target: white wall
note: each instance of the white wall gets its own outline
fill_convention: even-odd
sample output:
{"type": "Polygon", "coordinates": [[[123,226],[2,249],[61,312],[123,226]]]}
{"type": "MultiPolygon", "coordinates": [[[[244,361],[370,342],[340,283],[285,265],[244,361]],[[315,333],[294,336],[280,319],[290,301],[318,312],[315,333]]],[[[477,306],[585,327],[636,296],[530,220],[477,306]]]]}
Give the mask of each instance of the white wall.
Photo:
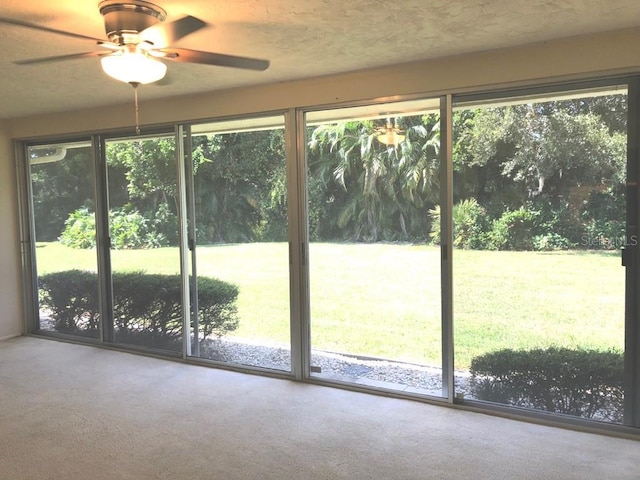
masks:
{"type": "Polygon", "coordinates": [[[0,257],[0,340],[10,337],[23,334],[23,325],[20,266],[20,253],[17,214],[17,206],[16,175],[14,165],[12,143],[8,133],[8,126],[6,122],[0,122],[0,245],[2,253],[0,257]]]}
{"type": "MultiPolygon", "coordinates": [[[[316,106],[361,100],[381,99],[389,101],[400,95],[458,93],[500,87],[580,79],[603,75],[640,73],[640,58],[637,47],[640,43],[640,29],[630,29],[500,50],[399,65],[326,77],[188,96],[141,104],[141,124],[161,124],[299,107],[316,106]]],[[[131,126],[131,104],[112,107],[15,119],[0,123],[0,238],[4,253],[0,258],[0,338],[22,333],[17,216],[16,189],[10,139],[21,139],[70,133],[100,131],[131,126]]]]}
{"type": "MultiPolygon", "coordinates": [[[[325,77],[187,96],[141,104],[141,124],[161,124],[239,114],[380,98],[416,94],[436,95],[448,92],[462,92],[518,83],[528,84],[582,78],[595,75],[640,72],[640,59],[636,46],[640,44],[640,29],[631,29],[487,52],[412,63],[325,77]]],[[[120,106],[17,119],[11,121],[11,137],[16,138],[29,138],[47,135],[103,130],[121,127],[131,127],[132,105],[128,103],[120,106]]]]}

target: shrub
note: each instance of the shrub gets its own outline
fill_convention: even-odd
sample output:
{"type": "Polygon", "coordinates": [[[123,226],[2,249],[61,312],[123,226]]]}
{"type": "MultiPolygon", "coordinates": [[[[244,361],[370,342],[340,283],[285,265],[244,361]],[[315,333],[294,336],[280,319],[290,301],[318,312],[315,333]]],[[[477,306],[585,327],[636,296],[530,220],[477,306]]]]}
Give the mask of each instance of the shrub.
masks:
{"type": "MultiPolygon", "coordinates": [[[[109,217],[109,232],[112,249],[153,248],[165,246],[177,242],[177,217],[171,212],[166,204],[161,204],[151,218],[147,219],[137,209],[115,208],[110,210],[109,217]]],[[[96,244],[96,237],[95,213],[84,207],[71,213],[65,223],[65,227],[59,239],[62,244],[74,248],[94,248],[96,244]]]]}
{"type": "Polygon", "coordinates": [[[152,246],[165,246],[178,244],[178,217],[170,208],[168,203],[160,203],[152,216],[147,229],[147,239],[146,244],[152,246]]]}
{"type": "MultiPolygon", "coordinates": [[[[575,209],[566,201],[562,199],[552,199],[547,197],[543,197],[536,203],[536,207],[540,213],[537,219],[537,234],[545,237],[552,236],[558,239],[566,239],[567,248],[578,247],[584,233],[584,225],[577,214],[575,209]]],[[[554,245],[552,249],[563,249],[562,244],[566,242],[564,240],[559,244],[554,245]]],[[[549,237],[552,245],[557,242],[549,237]]],[[[546,248],[539,248],[543,250],[546,248]]]]}
{"type": "Polygon", "coordinates": [[[624,245],[625,235],[625,198],[624,191],[620,185],[603,191],[592,190],[582,212],[581,219],[584,225],[584,233],[581,239],[580,245],[587,248],[606,249],[610,250],[619,248],[624,245]]]}
{"type": "Polygon", "coordinates": [[[525,351],[518,351],[507,349],[488,353],[473,359],[470,370],[472,375],[470,385],[472,395],[477,399],[571,415],[619,422],[622,418],[623,384],[623,354],[617,351],[604,351],[550,347],[545,349],[536,349],[525,351]]]}
{"type": "MultiPolygon", "coordinates": [[[[458,248],[477,249],[481,249],[485,247],[486,241],[486,210],[473,198],[469,198],[461,201],[453,206],[453,245],[458,248]]],[[[431,237],[436,244],[440,243],[441,228],[440,221],[440,206],[437,206],[428,212],[431,218],[431,237]]]]}
{"type": "Polygon", "coordinates": [[[83,207],[72,212],[64,223],[64,229],[59,239],[62,244],[74,248],[79,248],[86,249],[95,247],[96,243],[96,236],[95,215],[87,208],[83,207]]]}
{"type": "Polygon", "coordinates": [[[162,238],[154,235],[155,232],[150,228],[149,221],[135,209],[129,211],[124,209],[111,209],[109,213],[109,234],[111,241],[111,248],[117,249],[150,248],[159,247],[163,245],[162,238]]]}
{"type": "Polygon", "coordinates": [[[585,222],[584,233],[579,244],[582,248],[608,250],[616,250],[625,245],[625,222],[618,220],[611,220],[589,219],[585,222]]]}
{"type": "Polygon", "coordinates": [[[533,233],[536,219],[538,212],[532,211],[525,208],[521,208],[514,211],[505,211],[500,218],[494,220],[489,236],[489,245],[492,249],[499,250],[532,250],[534,245],[533,238],[533,233]]]}
{"type": "Polygon", "coordinates": [[[74,270],[47,274],[39,277],[39,294],[40,306],[51,311],[51,315],[54,321],[54,329],[60,332],[86,335],[91,336],[99,336],[99,321],[100,317],[99,308],[97,274],[93,272],[74,270]]]}
{"type": "Polygon", "coordinates": [[[533,237],[533,249],[537,251],[544,251],[565,250],[569,249],[571,245],[570,241],[566,238],[556,233],[545,233],[547,234],[537,235],[533,237]]]}
{"type": "MultiPolygon", "coordinates": [[[[112,276],[114,301],[113,312],[116,341],[129,341],[154,347],[175,347],[182,333],[181,279],[179,275],[147,274],[143,272],[114,272],[112,276]]],[[[51,311],[55,331],[94,336],[99,333],[99,310],[97,276],[92,272],[75,270],[47,274],[39,277],[41,292],[41,306],[51,311]]],[[[201,339],[205,339],[213,335],[219,336],[238,328],[237,308],[235,304],[238,293],[237,286],[210,277],[198,277],[198,314],[201,339]]]]}

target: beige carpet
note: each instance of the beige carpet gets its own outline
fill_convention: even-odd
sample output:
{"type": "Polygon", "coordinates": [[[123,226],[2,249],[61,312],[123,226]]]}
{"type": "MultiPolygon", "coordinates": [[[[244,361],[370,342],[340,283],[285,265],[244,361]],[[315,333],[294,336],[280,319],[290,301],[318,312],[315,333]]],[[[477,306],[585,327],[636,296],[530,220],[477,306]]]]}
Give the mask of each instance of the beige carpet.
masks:
{"type": "Polygon", "coordinates": [[[25,337],[0,342],[0,480],[98,479],[302,479],[640,479],[640,442],[530,424],[450,408],[184,364],[89,347],[25,337]]]}

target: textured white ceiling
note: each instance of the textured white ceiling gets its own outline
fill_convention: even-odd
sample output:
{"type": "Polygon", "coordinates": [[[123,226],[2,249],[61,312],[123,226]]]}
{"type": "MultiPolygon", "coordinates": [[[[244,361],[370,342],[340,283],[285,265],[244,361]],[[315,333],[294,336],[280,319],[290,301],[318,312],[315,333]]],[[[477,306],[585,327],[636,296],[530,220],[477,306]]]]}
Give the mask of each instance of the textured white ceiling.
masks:
{"type": "MultiPolygon", "coordinates": [[[[636,0],[433,0],[204,0],[170,1],[158,0],[157,4],[167,11],[169,21],[187,13],[206,21],[210,26],[183,39],[176,46],[207,51],[270,59],[271,65],[265,73],[199,65],[169,63],[168,84],[146,86],[142,94],[148,99],[324,75],[404,62],[518,45],[578,35],[640,26],[640,2],[636,0]]],[[[0,118],[9,118],[128,102],[132,97],[131,87],[106,77],[95,58],[80,59],[59,63],[18,66],[13,61],[95,50],[92,42],[0,23],[0,118]]],[[[0,0],[0,16],[23,20],[103,39],[105,30],[98,9],[99,0],[0,0]]]]}

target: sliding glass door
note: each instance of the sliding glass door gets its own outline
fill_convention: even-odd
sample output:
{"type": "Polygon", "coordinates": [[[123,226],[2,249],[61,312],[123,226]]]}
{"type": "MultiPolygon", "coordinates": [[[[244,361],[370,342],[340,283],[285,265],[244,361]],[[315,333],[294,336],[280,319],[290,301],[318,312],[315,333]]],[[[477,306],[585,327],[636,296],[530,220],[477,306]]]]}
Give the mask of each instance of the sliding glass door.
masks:
{"type": "Polygon", "coordinates": [[[436,207],[440,193],[440,99],[432,99],[307,113],[305,134],[308,208],[311,377],[434,396],[447,396],[443,392],[440,251],[430,240],[439,220],[436,207]]]}
{"type": "Polygon", "coordinates": [[[36,145],[27,148],[27,160],[29,167],[31,206],[34,241],[33,248],[36,276],[38,312],[33,325],[35,331],[94,338],[100,338],[100,314],[98,298],[98,283],[96,245],[94,158],[90,140],[70,142],[36,145]]]}
{"type": "Polygon", "coordinates": [[[459,397],[620,424],[624,416],[625,270],[621,267],[620,250],[626,243],[625,191],[626,187],[628,98],[626,85],[605,85],[590,89],[566,91],[539,91],[526,95],[459,102],[454,116],[455,158],[453,223],[455,252],[454,259],[455,363],[459,397]]]}
{"type": "Polygon", "coordinates": [[[113,325],[107,328],[107,341],[155,350],[182,352],[183,314],[178,219],[179,193],[177,183],[177,171],[176,143],[173,135],[122,138],[106,140],[105,151],[107,169],[108,229],[110,253],[113,325]]]}
{"type": "Polygon", "coordinates": [[[311,381],[498,410],[581,423],[585,421],[640,427],[639,275],[637,239],[640,157],[640,95],[636,79],[392,102],[195,123],[161,130],[156,135],[106,136],[25,144],[24,205],[25,287],[29,292],[29,332],[112,345],[311,381]]]}
{"type": "Polygon", "coordinates": [[[189,245],[192,257],[190,279],[192,290],[191,327],[192,355],[205,359],[287,372],[291,371],[288,220],[287,215],[287,186],[284,135],[284,116],[266,117],[192,125],[189,146],[188,177],[190,206],[189,245]]]}

